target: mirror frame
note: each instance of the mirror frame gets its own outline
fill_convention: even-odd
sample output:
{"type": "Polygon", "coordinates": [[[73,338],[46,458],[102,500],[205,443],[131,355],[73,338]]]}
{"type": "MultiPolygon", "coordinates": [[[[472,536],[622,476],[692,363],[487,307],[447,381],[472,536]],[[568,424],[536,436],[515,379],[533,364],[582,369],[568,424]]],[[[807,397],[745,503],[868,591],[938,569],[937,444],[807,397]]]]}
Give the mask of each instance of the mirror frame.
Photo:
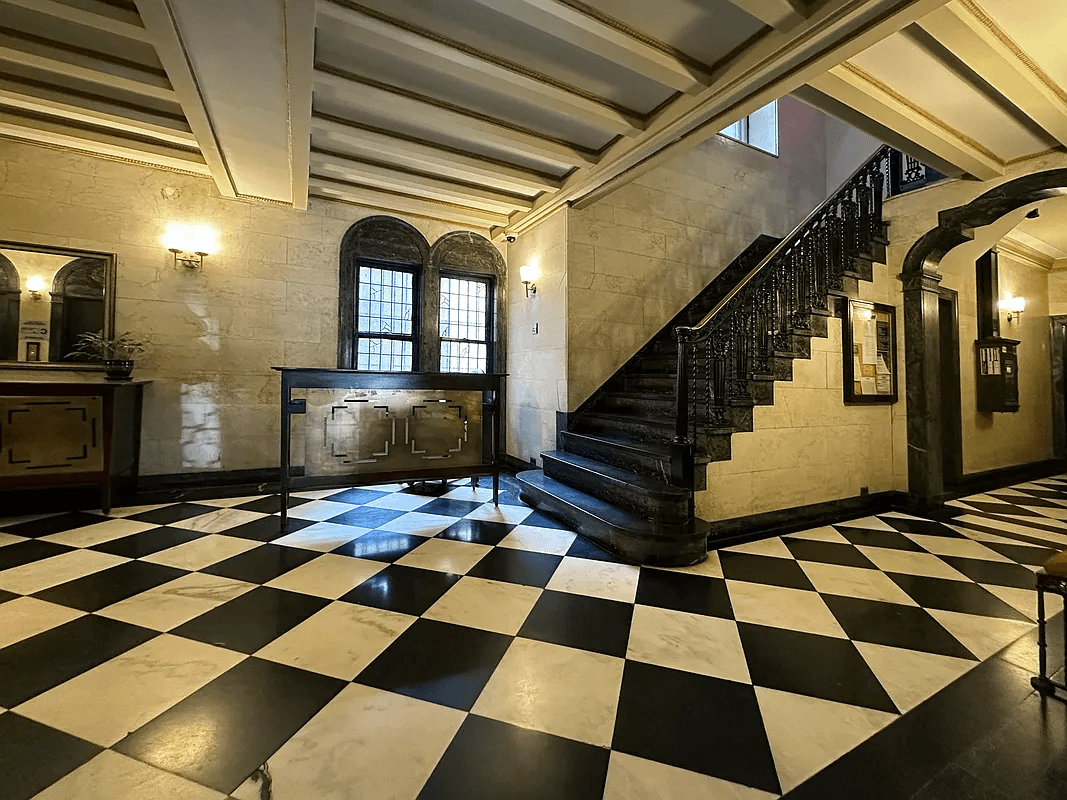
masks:
{"type": "MultiPolygon", "coordinates": [[[[45,245],[7,240],[0,240],[0,250],[15,249],[38,253],[70,256],[72,261],[78,258],[92,258],[104,261],[104,335],[114,337],[116,301],[115,295],[117,264],[117,257],[115,253],[111,253],[79,249],[62,246],[45,245]]],[[[80,371],[104,371],[103,363],[73,362],[41,362],[7,361],[0,360],[0,370],[18,369],[80,371]]]]}

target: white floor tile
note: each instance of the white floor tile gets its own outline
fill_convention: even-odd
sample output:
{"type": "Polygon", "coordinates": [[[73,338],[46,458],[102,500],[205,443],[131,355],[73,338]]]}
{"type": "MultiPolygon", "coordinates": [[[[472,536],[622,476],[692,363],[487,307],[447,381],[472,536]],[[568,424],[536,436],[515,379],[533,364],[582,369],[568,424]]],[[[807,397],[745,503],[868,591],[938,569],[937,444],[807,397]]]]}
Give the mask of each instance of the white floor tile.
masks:
{"type": "Polygon", "coordinates": [[[106,750],[36,796],[33,800],[164,800],[225,800],[225,795],[112,751],[106,750]]]}
{"type": "Polygon", "coordinates": [[[542,592],[538,588],[466,576],[448,590],[423,616],[427,618],[509,635],[516,635],[542,592]]]}
{"type": "Polygon", "coordinates": [[[90,547],[98,544],[160,527],[158,524],[142,522],[121,518],[119,519],[105,519],[98,523],[47,536],[42,538],[48,541],[75,547],[90,547]]]}
{"type": "Polygon", "coordinates": [[[203,573],[193,573],[126,599],[97,612],[100,615],[159,631],[168,631],[254,588],[253,584],[203,573]]]}
{"type": "Polygon", "coordinates": [[[331,554],[325,554],[286,573],[265,584],[272,587],[329,599],[337,599],[382,570],[388,565],[382,562],[331,554]]]}
{"type": "Polygon", "coordinates": [[[317,522],[307,527],[274,540],[272,542],[276,544],[323,552],[329,552],[369,532],[372,529],[325,522],[317,522]]]}
{"type": "Polygon", "coordinates": [[[518,525],[500,542],[498,546],[509,548],[558,555],[564,555],[572,545],[576,537],[575,533],[559,530],[522,525],[518,525]]]}
{"type": "Polygon", "coordinates": [[[465,574],[477,564],[493,548],[487,545],[436,538],[430,538],[395,562],[399,565],[456,574],[465,574]]]}
{"type": "Polygon", "coordinates": [[[231,508],[224,508],[184,520],[171,523],[169,527],[173,527],[205,533],[221,533],[232,528],[270,516],[263,513],[231,508]]]}
{"type": "Polygon", "coordinates": [[[84,615],[84,612],[29,597],[18,597],[0,605],[0,649],[63,624],[84,615]]]}
{"type": "Polygon", "coordinates": [[[0,589],[24,595],[30,594],[98,572],[128,561],[129,559],[90,550],[74,550],[38,561],[16,567],[0,572],[0,589]]]}
{"type": "Polygon", "coordinates": [[[557,591],[631,603],[635,601],[640,568],[635,566],[611,563],[581,558],[564,557],[555,571],[546,588],[557,591]]]}
{"type": "Polygon", "coordinates": [[[262,542],[217,534],[211,534],[158,552],[142,558],[143,561],[189,570],[199,570],[236,555],[261,546],[262,542]]]}
{"type": "Polygon", "coordinates": [[[710,800],[773,800],[779,796],[753,788],[615,751],[611,751],[603,800],[687,800],[700,798],[710,800]]]}
{"type": "Polygon", "coordinates": [[[838,638],[848,638],[819,594],[815,592],[732,580],[727,580],[727,586],[736,621],[811,633],[838,638]]]}
{"type": "Polygon", "coordinates": [[[751,682],[743,647],[734,621],[715,617],[637,605],[634,609],[626,658],[670,668],[743,683],[751,682]]]}

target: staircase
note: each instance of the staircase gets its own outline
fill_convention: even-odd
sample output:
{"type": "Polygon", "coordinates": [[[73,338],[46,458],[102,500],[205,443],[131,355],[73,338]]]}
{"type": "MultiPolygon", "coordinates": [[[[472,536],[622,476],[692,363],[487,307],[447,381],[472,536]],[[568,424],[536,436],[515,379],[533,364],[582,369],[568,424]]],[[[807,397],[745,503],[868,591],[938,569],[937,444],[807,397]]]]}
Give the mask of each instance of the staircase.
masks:
{"type": "Polygon", "coordinates": [[[706,489],[706,464],[730,459],[732,433],[753,431],[753,406],[774,403],[774,382],[792,380],[793,360],[811,357],[811,337],[826,337],[828,318],[834,314],[835,297],[857,297],[859,280],[872,280],[873,262],[885,263],[887,238],[881,207],[890,151],[885,147],[869,159],[843,186],[783,240],[761,235],[575,412],[564,430],[557,431],[557,450],[542,454],[543,468],[518,474],[521,499],[631,562],[662,566],[684,566],[705,559],[712,526],[694,515],[694,493],[706,489]]]}

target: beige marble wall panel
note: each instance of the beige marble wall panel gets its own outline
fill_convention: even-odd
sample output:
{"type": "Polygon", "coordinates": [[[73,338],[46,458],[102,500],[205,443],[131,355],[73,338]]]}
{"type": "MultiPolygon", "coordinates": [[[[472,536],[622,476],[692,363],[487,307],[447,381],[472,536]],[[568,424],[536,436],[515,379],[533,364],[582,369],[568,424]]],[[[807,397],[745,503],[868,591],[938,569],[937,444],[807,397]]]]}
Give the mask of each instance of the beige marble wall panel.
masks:
{"type": "MultiPolygon", "coordinates": [[[[278,377],[272,365],[327,367],[336,365],[338,258],[341,238],[353,222],[383,211],[313,199],[306,211],[221,197],[207,179],[0,139],[0,238],[113,252],[118,255],[117,328],[141,332],[153,343],[153,351],[138,362],[137,376],[155,381],[146,391],[142,461],[144,474],[274,467],[278,462],[278,377]],[[160,240],[169,222],[196,222],[211,225],[219,233],[220,249],[209,256],[201,273],[177,268],[160,240]],[[169,199],[162,193],[165,186],[176,190],[169,199]]],[[[457,227],[439,221],[406,217],[431,242],[457,227]]]]}
{"type": "Polygon", "coordinates": [[[1067,315],[1067,269],[1055,269],[1048,274],[1049,315],[1067,315]]]}

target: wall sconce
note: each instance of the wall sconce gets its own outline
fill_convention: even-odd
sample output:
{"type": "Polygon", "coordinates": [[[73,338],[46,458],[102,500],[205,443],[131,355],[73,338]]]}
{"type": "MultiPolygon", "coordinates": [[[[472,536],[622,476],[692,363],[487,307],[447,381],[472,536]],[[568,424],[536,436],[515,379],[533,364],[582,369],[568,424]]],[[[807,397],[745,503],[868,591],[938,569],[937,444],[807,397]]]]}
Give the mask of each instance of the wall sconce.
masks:
{"type": "Polygon", "coordinates": [[[1025,299],[1021,297],[1015,297],[1000,301],[999,306],[999,310],[1003,312],[1007,312],[1007,319],[1008,323],[1019,322],[1022,314],[1025,309],[1025,299]]]}
{"type": "Polygon", "coordinates": [[[536,289],[535,280],[539,277],[537,267],[530,265],[520,266],[520,280],[525,287],[527,298],[536,293],[536,289]]]}
{"type": "Polygon", "coordinates": [[[42,292],[46,289],[46,285],[44,279],[38,276],[32,276],[27,279],[26,283],[26,287],[34,301],[42,300],[42,292]]]}
{"type": "Polygon", "coordinates": [[[204,258],[218,249],[217,233],[209,226],[199,224],[169,223],[163,238],[163,244],[174,256],[175,268],[179,263],[186,268],[202,271],[204,258]]]}

